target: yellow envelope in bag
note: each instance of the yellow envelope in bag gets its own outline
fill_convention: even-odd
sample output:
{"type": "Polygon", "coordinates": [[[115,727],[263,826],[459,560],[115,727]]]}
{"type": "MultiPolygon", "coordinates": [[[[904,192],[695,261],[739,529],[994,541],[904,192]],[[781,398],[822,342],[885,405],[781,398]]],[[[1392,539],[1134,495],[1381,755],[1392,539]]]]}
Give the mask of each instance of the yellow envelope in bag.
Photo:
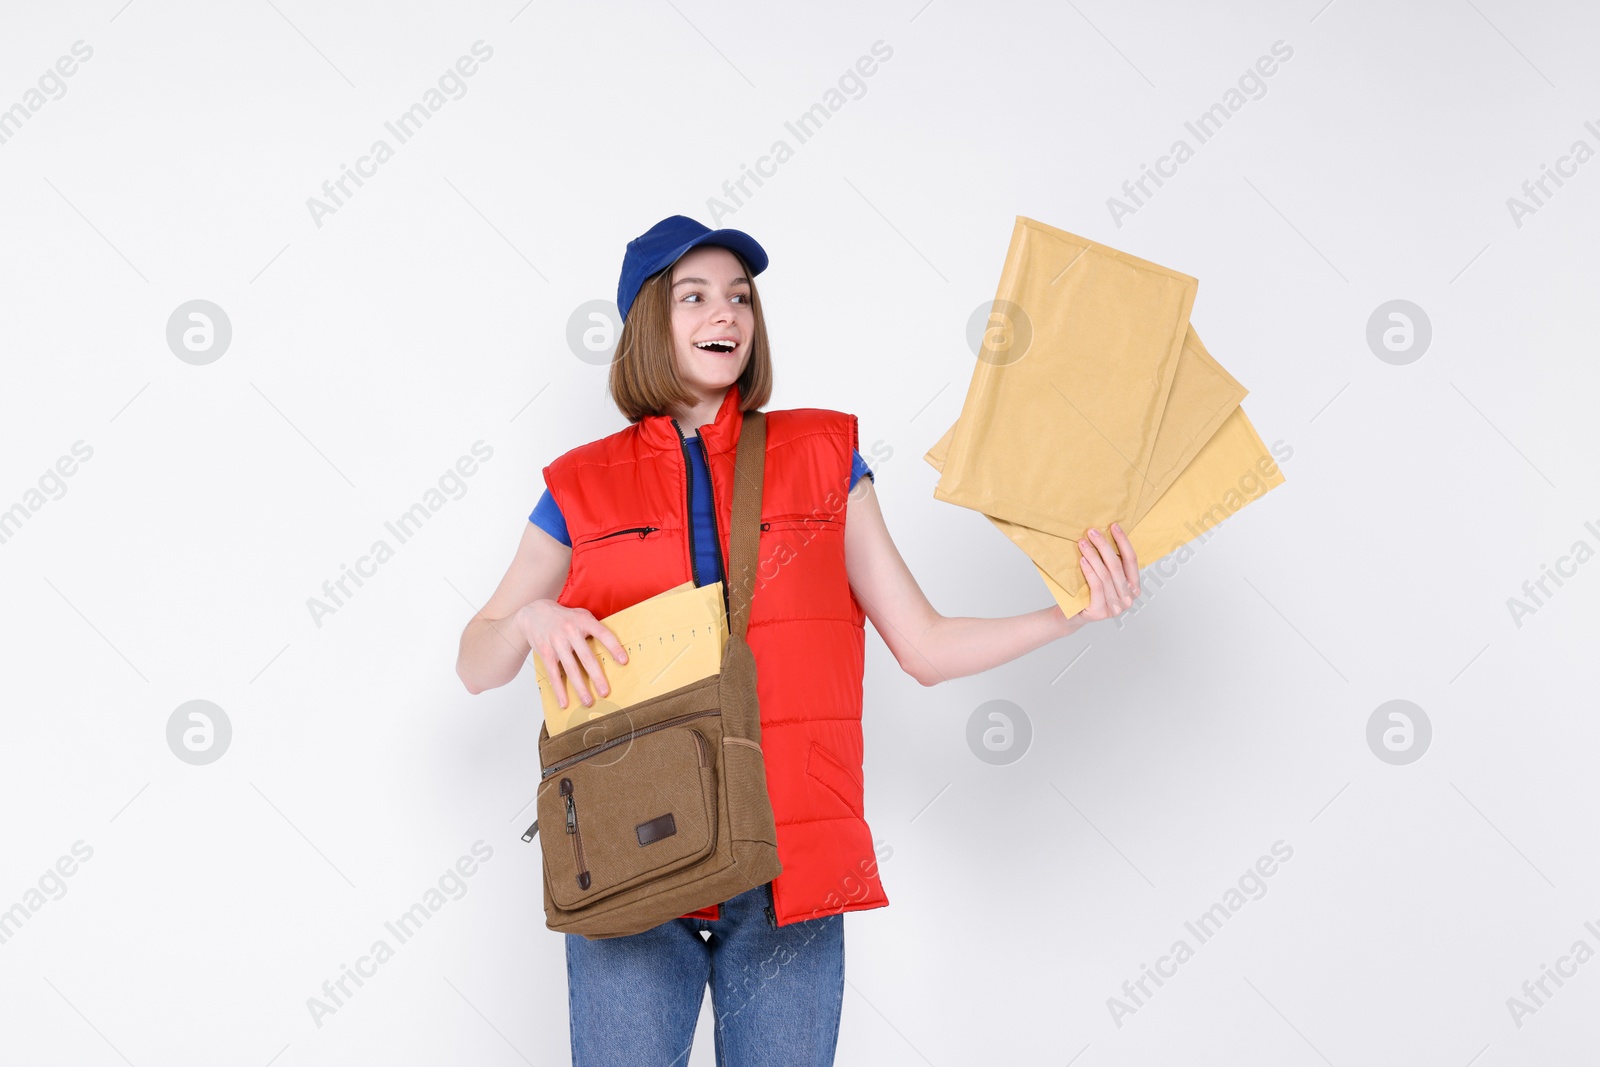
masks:
{"type": "Polygon", "coordinates": [[[719,672],[728,637],[728,625],[722,580],[697,588],[691,580],[598,620],[615,634],[629,656],[625,664],[615,662],[608,648],[593,636],[586,639],[609,685],[609,696],[600,697],[590,679],[591,707],[585,707],[579,700],[569,678],[563,677],[568,707],[560,708],[540,656],[532,656],[548,733],[552,736],[588,721],[719,672]]]}

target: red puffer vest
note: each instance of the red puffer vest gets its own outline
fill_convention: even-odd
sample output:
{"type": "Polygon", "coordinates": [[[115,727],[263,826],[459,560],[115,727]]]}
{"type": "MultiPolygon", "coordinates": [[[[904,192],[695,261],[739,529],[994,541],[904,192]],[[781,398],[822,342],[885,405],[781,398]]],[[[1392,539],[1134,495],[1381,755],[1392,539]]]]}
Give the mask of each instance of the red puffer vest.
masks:
{"type": "MultiPolygon", "coordinates": [[[[770,885],[769,919],[777,925],[889,904],[879,879],[872,837],[863,812],[862,684],[864,669],[864,614],[846,579],[844,529],[853,451],[859,446],[856,416],[832,410],[805,408],[769,411],[757,574],[747,637],[756,663],[764,758],[782,871],[770,885]]],[[[736,446],[743,420],[737,385],[730,386],[712,423],[699,428],[699,442],[686,442],[677,419],[651,415],[612,435],[573,449],[543,468],[545,484],[566,520],[572,546],[569,575],[557,599],[562,606],[586,608],[598,619],[695,578],[691,547],[690,472],[685,447],[703,447],[710,475],[724,574],[728,557],[736,446]]],[[[720,905],[713,904],[684,917],[719,919],[720,905]]]]}

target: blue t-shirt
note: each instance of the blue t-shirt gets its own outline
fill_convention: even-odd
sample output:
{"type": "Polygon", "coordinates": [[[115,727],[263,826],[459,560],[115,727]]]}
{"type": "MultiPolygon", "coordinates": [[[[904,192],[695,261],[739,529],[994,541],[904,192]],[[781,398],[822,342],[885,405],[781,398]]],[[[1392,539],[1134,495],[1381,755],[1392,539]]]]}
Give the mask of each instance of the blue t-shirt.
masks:
{"type": "MultiPolygon", "coordinates": [[[[687,449],[692,468],[693,540],[699,584],[703,586],[723,579],[719,544],[712,511],[712,491],[709,472],[701,448],[696,446],[687,449]]],[[[543,529],[562,544],[571,547],[571,539],[563,516],[549,491],[545,489],[528,520],[543,529]]],[[[862,476],[875,477],[858,452],[854,450],[849,487],[851,491],[862,476]]],[[[696,437],[687,437],[687,441],[694,442],[696,437]]]]}

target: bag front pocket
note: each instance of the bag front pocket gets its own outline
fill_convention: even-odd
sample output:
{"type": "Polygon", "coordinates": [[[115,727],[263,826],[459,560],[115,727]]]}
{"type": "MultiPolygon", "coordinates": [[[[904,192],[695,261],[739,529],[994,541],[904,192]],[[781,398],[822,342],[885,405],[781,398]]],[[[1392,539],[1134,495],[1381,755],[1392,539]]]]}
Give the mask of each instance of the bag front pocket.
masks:
{"type": "Polygon", "coordinates": [[[569,911],[692,864],[715,850],[717,830],[716,764],[709,739],[691,721],[719,713],[711,710],[626,733],[566,758],[546,770],[538,804],[546,873],[554,904],[569,911]]]}

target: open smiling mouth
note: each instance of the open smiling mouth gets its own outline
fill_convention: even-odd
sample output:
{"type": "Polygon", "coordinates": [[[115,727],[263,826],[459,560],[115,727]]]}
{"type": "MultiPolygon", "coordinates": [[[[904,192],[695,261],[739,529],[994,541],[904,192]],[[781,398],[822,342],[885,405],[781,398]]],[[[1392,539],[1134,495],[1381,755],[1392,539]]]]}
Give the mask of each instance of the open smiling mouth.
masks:
{"type": "Polygon", "coordinates": [[[713,352],[721,354],[727,354],[733,352],[737,346],[732,342],[717,340],[718,341],[699,342],[694,346],[701,350],[713,352]]]}

